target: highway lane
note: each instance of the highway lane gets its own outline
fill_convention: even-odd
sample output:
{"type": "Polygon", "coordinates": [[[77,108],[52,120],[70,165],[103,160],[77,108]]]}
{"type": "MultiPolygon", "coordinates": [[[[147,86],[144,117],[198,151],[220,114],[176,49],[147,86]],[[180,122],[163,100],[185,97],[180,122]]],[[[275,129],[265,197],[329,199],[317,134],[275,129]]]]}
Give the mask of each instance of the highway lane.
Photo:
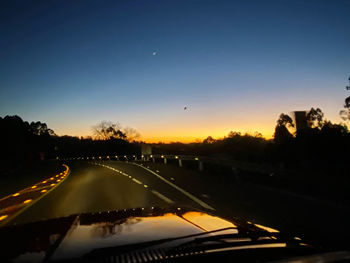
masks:
{"type": "Polygon", "coordinates": [[[71,172],[69,177],[59,186],[47,195],[27,209],[11,221],[10,224],[20,224],[22,223],[60,217],[78,213],[103,211],[156,206],[161,207],[188,206],[203,209],[201,205],[160,179],[150,172],[142,168],[129,163],[120,162],[102,163],[75,162],[71,164],[71,172]]]}
{"type": "Polygon", "coordinates": [[[174,200],[176,204],[183,205],[187,205],[196,207],[200,207],[203,209],[212,210],[216,209],[206,202],[202,201],[201,199],[194,195],[189,191],[183,189],[170,180],[166,179],[165,175],[161,175],[158,170],[151,170],[146,162],[146,164],[142,164],[140,165],[134,162],[129,162],[104,161],[100,162],[95,163],[104,167],[115,168],[124,171],[131,176],[142,183],[152,187],[164,195],[171,196],[174,200]]]}
{"type": "Polygon", "coordinates": [[[10,223],[22,223],[30,221],[35,221],[43,219],[60,217],[78,213],[89,212],[94,212],[150,206],[159,206],[163,207],[168,205],[165,201],[153,194],[144,187],[123,176],[118,174],[111,170],[98,166],[86,164],[74,164],[72,167],[70,176],[58,187],[53,191],[26,210],[10,223]]]}

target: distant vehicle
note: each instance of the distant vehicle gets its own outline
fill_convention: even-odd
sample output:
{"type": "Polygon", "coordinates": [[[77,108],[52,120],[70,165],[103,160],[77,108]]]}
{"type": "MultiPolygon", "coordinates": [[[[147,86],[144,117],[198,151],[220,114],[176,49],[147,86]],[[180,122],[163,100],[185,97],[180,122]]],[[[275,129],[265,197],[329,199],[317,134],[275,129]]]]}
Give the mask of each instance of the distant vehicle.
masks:
{"type": "Polygon", "coordinates": [[[1,254],[1,261],[34,262],[131,262],[209,262],[214,260],[218,262],[288,262],[297,257],[300,262],[313,262],[317,259],[321,262],[345,261],[350,259],[350,252],[337,252],[324,251],[306,244],[299,238],[285,236],[277,230],[237,219],[228,220],[200,211],[183,207],[174,209],[144,208],[74,215],[62,218],[52,219],[15,226],[8,226],[0,229],[1,254]]]}

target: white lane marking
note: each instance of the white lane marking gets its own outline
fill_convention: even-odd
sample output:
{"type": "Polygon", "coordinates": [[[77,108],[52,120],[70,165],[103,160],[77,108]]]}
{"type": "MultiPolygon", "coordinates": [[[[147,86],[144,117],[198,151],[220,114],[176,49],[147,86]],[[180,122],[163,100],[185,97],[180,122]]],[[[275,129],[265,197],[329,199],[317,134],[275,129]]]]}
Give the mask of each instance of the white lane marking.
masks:
{"type": "Polygon", "coordinates": [[[194,201],[203,207],[207,209],[214,210],[215,212],[215,209],[209,205],[199,199],[181,188],[169,181],[164,178],[158,174],[151,170],[145,167],[135,163],[131,163],[138,166],[148,171],[156,176],[160,179],[176,189],[194,201]]]}
{"type": "Polygon", "coordinates": [[[138,180],[134,178],[132,180],[137,183],[140,184],[141,184],[143,183],[138,180]]]}
{"type": "MultiPolygon", "coordinates": [[[[167,197],[158,192],[154,190],[151,190],[152,193],[161,199],[170,204],[174,204],[174,201],[173,201],[167,197]]],[[[111,167],[106,167],[106,168],[117,171],[126,176],[130,178],[132,178],[133,181],[141,185],[142,184],[143,184],[142,182],[134,178],[133,178],[127,174],[117,170],[111,167]]],[[[209,210],[210,209],[215,210],[215,209],[207,205],[209,210]]],[[[178,190],[182,192],[182,191],[186,192],[180,188],[178,190]]],[[[149,187],[145,184],[144,187],[147,188],[149,187]]],[[[148,170],[152,172],[152,171],[146,168],[144,169],[148,170]]],[[[174,185],[176,189],[176,187],[178,186],[174,185]]],[[[202,201],[198,199],[201,203],[202,201]]],[[[170,182],[166,181],[167,182],[171,184],[170,182]]],[[[204,202],[202,203],[206,205],[204,202]]],[[[188,194],[190,195],[189,192],[188,194]]],[[[161,177],[160,179],[162,179],[161,177]]]]}
{"type": "Polygon", "coordinates": [[[162,199],[166,202],[171,204],[175,204],[173,203],[175,202],[165,196],[154,190],[150,191],[158,197],[162,199]]]}
{"type": "MultiPolygon", "coordinates": [[[[129,178],[138,184],[142,185],[143,183],[140,181],[134,178],[131,177],[133,176],[130,176],[127,174],[113,168],[108,166],[106,166],[106,168],[117,171],[125,176],[129,178]]],[[[146,188],[149,186],[145,185],[143,186],[146,188]]]]}

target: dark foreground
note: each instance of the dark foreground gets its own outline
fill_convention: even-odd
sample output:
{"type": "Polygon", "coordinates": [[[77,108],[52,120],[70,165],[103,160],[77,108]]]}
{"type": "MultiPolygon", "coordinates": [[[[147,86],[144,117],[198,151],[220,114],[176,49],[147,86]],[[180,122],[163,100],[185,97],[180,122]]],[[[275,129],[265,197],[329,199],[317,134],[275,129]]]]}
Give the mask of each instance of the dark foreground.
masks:
{"type": "Polygon", "coordinates": [[[338,204],[291,194],[247,183],[224,179],[219,176],[209,175],[173,166],[154,163],[142,163],[143,167],[132,163],[112,161],[105,161],[97,163],[77,162],[69,164],[71,168],[71,175],[58,187],[10,222],[10,224],[16,224],[50,218],[54,218],[78,213],[117,210],[140,207],[167,207],[186,206],[208,211],[227,218],[238,217],[256,223],[272,227],[302,238],[310,243],[317,244],[330,248],[350,248],[348,240],[350,232],[347,224],[350,220],[348,207],[338,204]]]}

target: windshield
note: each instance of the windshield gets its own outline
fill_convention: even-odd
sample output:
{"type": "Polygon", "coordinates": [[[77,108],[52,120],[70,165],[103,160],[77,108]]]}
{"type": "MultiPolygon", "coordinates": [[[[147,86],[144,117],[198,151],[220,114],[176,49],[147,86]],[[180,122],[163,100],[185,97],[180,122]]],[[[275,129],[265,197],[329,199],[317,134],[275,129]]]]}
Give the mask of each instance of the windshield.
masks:
{"type": "MultiPolygon", "coordinates": [[[[264,231],[277,238],[288,236],[282,243],[292,240],[326,250],[348,250],[350,196],[349,159],[350,134],[348,127],[350,119],[350,3],[346,1],[278,1],[205,1],[189,0],[167,1],[16,1],[5,0],[1,7],[0,74],[0,230],[5,231],[29,224],[72,217],[59,241],[63,244],[74,233],[84,237],[89,228],[79,227],[79,233],[72,230],[81,223],[81,214],[131,213],[136,209],[164,209],[174,217],[161,216],[150,232],[141,231],[151,213],[143,215],[142,219],[123,217],[123,224],[112,223],[113,233],[120,225],[135,232],[131,243],[137,244],[146,239],[158,240],[224,229],[232,223],[240,234],[264,231]],[[181,235],[171,231],[173,221],[191,228],[180,228],[181,235]]],[[[118,240],[127,240],[121,233],[118,240]]],[[[36,234],[45,233],[38,227],[36,234]]],[[[31,237],[25,230],[21,235],[31,237]]],[[[56,240],[52,232],[49,239],[56,240]]]]}

